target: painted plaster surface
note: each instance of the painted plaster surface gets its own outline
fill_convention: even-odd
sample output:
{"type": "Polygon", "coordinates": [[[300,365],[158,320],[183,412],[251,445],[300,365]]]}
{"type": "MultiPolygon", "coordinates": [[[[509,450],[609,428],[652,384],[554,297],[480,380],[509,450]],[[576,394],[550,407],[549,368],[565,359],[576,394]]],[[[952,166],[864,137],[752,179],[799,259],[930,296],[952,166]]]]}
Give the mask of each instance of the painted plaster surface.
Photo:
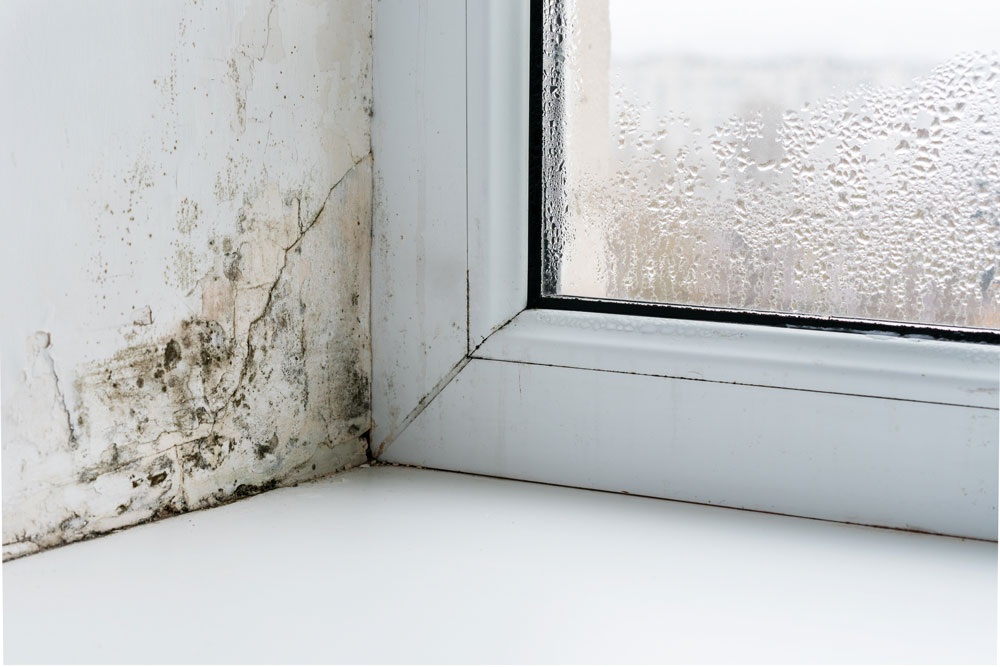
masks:
{"type": "Polygon", "coordinates": [[[371,111],[371,5],[363,0],[252,2],[7,2],[0,5],[0,117],[5,131],[0,151],[2,318],[0,325],[2,387],[3,554],[6,559],[190,509],[207,507],[267,489],[320,476],[365,461],[371,420],[369,305],[372,172],[369,131],[371,111]]]}

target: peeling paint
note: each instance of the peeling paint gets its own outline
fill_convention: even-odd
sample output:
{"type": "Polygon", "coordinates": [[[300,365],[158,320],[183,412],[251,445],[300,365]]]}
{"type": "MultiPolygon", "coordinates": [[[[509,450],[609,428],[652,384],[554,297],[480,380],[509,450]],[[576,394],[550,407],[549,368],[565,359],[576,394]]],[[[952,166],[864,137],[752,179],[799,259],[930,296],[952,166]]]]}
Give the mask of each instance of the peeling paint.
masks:
{"type": "Polygon", "coordinates": [[[294,484],[365,462],[371,425],[369,299],[372,168],[369,143],[371,5],[347,0],[323,6],[301,3],[225,5],[242,16],[235,44],[212,42],[234,38],[215,7],[191,2],[182,8],[173,51],[165,56],[163,73],[149,78],[164,107],[148,125],[161,137],[160,147],[114,158],[129,168],[118,178],[107,164],[87,167],[93,175],[81,188],[95,204],[95,252],[78,270],[86,279],[74,290],[97,305],[78,311],[68,290],[64,302],[40,291],[34,297],[46,315],[35,317],[33,306],[4,330],[3,441],[3,556],[7,559],[190,510],[210,507],[283,485],[294,484]],[[207,126],[186,120],[176,107],[200,94],[209,99],[207,126]],[[205,81],[200,67],[186,65],[200,48],[229,53],[227,58],[211,60],[219,78],[205,81]],[[320,34],[341,44],[332,53],[314,49],[320,34]],[[163,275],[158,277],[147,259],[163,256],[163,275]],[[200,183],[181,178],[189,169],[206,176],[200,183]],[[26,349],[18,356],[8,345],[26,339],[26,349]],[[25,323],[34,323],[35,333],[18,333],[25,323]],[[292,102],[282,89],[302,91],[292,102]],[[213,147],[200,150],[198,136],[213,147]],[[8,373],[13,358],[19,373],[8,373]]]}

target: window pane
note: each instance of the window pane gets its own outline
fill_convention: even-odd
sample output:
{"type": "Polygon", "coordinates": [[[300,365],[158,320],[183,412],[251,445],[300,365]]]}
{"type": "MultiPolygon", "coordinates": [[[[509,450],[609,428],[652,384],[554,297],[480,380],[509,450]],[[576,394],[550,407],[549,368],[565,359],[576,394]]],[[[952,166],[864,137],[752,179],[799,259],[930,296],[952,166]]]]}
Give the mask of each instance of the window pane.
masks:
{"type": "Polygon", "coordinates": [[[827,316],[994,328],[1000,324],[1000,99],[1000,2],[829,0],[667,2],[662,0],[549,0],[545,9],[544,85],[545,259],[543,288],[548,293],[827,316]]]}

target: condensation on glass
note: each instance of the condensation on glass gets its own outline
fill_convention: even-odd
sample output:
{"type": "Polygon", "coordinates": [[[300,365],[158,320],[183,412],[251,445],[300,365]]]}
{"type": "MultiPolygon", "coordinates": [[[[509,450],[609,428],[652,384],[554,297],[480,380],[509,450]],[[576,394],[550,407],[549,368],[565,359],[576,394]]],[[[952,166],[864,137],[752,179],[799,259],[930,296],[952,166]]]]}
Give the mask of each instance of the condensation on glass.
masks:
{"type": "Polygon", "coordinates": [[[992,328],[1000,326],[1000,60],[1000,2],[979,2],[737,1],[548,0],[544,5],[543,71],[543,293],[811,315],[992,328]]]}

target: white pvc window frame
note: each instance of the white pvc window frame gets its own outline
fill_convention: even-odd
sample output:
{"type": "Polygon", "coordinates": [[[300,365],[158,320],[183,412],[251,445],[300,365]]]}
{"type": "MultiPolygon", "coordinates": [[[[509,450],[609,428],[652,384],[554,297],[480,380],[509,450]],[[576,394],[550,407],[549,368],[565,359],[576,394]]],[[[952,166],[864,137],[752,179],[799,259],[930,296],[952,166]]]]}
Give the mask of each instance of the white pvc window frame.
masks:
{"type": "Polygon", "coordinates": [[[527,265],[528,0],[384,0],[375,4],[373,148],[376,168],[373,251],[373,449],[383,461],[989,540],[997,540],[998,436],[1000,429],[1000,351],[996,346],[886,336],[559,311],[525,310],[527,265]]]}

